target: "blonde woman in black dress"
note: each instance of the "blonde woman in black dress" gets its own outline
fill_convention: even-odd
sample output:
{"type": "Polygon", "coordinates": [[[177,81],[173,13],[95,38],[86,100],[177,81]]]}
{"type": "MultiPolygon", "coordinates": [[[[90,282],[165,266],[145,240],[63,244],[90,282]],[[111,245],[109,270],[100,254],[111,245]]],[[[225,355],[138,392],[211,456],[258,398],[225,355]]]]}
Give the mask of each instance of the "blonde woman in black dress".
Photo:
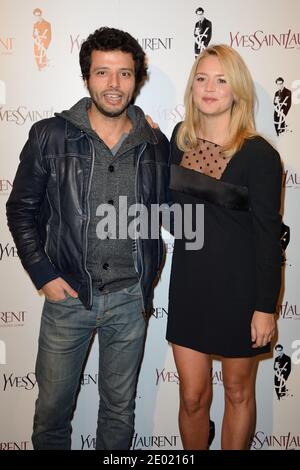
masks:
{"type": "Polygon", "coordinates": [[[247,449],[255,427],[255,387],[257,364],[257,356],[270,351],[270,343],[275,331],[274,313],[280,288],[281,270],[281,257],[280,238],[281,218],[279,214],[282,170],[279,156],[275,149],[255,131],[254,114],[255,91],[249,71],[238,53],[227,45],[217,45],[208,48],[200,54],[192,68],[185,94],[186,118],[174,130],[171,142],[171,175],[170,186],[174,201],[182,205],[189,204],[204,204],[204,246],[200,251],[187,250],[185,238],[175,240],[170,287],[167,338],[172,344],[174,356],[180,379],[180,400],[179,423],[184,449],[206,449],[209,435],[209,411],[212,398],[212,385],[211,380],[212,354],[221,356],[225,401],[221,443],[222,449],[247,449]]]}

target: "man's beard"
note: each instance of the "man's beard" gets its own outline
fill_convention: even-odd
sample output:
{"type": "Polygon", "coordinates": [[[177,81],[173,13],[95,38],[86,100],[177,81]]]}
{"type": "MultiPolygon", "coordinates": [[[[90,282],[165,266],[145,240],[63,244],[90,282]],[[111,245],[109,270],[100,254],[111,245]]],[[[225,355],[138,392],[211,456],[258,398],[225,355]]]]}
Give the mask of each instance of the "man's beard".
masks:
{"type": "Polygon", "coordinates": [[[125,103],[123,107],[117,110],[113,111],[114,110],[111,111],[102,107],[90,94],[91,98],[92,101],[99,112],[105,116],[108,117],[112,118],[117,117],[123,114],[129,106],[130,105],[130,101],[126,103],[125,103]]]}

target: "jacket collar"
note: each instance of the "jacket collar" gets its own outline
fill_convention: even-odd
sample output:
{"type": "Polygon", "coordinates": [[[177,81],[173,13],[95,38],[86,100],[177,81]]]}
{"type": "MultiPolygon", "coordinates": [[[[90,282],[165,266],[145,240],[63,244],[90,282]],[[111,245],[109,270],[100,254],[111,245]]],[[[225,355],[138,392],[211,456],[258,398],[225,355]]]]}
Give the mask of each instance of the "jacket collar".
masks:
{"type": "MultiPolygon", "coordinates": [[[[66,121],[66,126],[65,130],[66,134],[66,139],[71,140],[76,140],[82,138],[86,133],[90,133],[91,129],[88,126],[86,119],[86,113],[91,103],[91,99],[86,97],[80,100],[68,110],[63,111],[60,113],[55,113],[55,116],[62,118],[66,121]]],[[[143,110],[135,105],[130,105],[128,109],[128,117],[132,120],[134,127],[134,131],[139,134],[139,140],[153,144],[157,144],[158,140],[154,128],[153,130],[146,120],[143,110]]]]}

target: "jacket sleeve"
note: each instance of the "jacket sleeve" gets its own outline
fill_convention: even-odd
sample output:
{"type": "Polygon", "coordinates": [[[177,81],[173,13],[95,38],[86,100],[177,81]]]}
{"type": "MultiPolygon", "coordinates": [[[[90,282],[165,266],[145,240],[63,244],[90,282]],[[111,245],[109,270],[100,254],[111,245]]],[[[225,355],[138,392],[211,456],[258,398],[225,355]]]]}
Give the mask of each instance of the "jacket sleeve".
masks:
{"type": "Polygon", "coordinates": [[[286,93],[287,101],[285,108],[285,114],[286,116],[291,106],[292,102],[292,96],[291,91],[287,89],[287,95],[286,93]]]}
{"type": "Polygon", "coordinates": [[[208,36],[206,40],[207,41],[207,45],[208,45],[211,39],[212,35],[212,24],[209,20],[208,22],[208,26],[209,24],[208,28],[209,26],[208,36]]]}
{"type": "Polygon", "coordinates": [[[160,155],[161,153],[162,158],[160,158],[160,165],[161,173],[159,177],[157,182],[159,198],[159,204],[165,204],[165,203],[169,204],[170,195],[169,190],[169,173],[170,175],[169,168],[169,142],[166,136],[159,131],[160,136],[159,137],[160,155]]]}
{"type": "Polygon", "coordinates": [[[173,201],[170,188],[170,172],[171,164],[175,161],[177,162],[178,158],[182,159],[181,158],[182,152],[178,148],[176,144],[176,136],[181,123],[182,122],[178,122],[174,128],[171,137],[169,147],[168,168],[167,191],[167,203],[169,207],[168,221],[167,225],[163,223],[163,227],[173,236],[175,231],[174,215],[174,211],[172,209],[173,201]]]}
{"type": "Polygon", "coordinates": [[[14,181],[11,193],[6,205],[8,225],[14,240],[21,261],[23,266],[30,276],[38,290],[46,283],[58,277],[54,267],[46,254],[43,246],[38,228],[38,219],[40,212],[46,193],[48,174],[42,164],[42,158],[37,136],[35,125],[30,129],[29,138],[20,154],[20,161],[14,181]]]}
{"type": "Polygon", "coordinates": [[[248,185],[253,224],[254,236],[256,284],[256,295],[255,310],[270,313],[275,313],[281,282],[281,247],[280,243],[281,223],[281,217],[279,213],[281,200],[282,168],[279,155],[275,149],[264,140],[262,145],[258,144],[249,157],[249,181],[248,185]]]}

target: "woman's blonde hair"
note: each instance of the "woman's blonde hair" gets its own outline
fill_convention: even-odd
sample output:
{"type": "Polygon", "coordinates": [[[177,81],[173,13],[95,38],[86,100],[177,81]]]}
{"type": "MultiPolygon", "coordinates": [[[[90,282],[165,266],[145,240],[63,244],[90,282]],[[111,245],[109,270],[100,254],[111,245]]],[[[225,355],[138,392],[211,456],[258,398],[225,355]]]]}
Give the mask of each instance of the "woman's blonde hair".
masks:
{"type": "Polygon", "coordinates": [[[185,118],[179,129],[176,139],[177,146],[183,151],[191,150],[197,146],[197,133],[199,130],[201,112],[196,107],[193,101],[192,89],[194,80],[199,62],[205,58],[211,56],[216,56],[219,60],[223,68],[225,77],[232,90],[234,100],[231,111],[231,117],[228,138],[222,149],[227,156],[232,156],[242,147],[244,140],[257,135],[255,128],[254,117],[254,107],[256,102],[256,98],[253,81],[249,71],[241,56],[232,48],[223,44],[208,47],[199,55],[192,67],[187,84],[184,98],[185,110],[185,118]]]}

